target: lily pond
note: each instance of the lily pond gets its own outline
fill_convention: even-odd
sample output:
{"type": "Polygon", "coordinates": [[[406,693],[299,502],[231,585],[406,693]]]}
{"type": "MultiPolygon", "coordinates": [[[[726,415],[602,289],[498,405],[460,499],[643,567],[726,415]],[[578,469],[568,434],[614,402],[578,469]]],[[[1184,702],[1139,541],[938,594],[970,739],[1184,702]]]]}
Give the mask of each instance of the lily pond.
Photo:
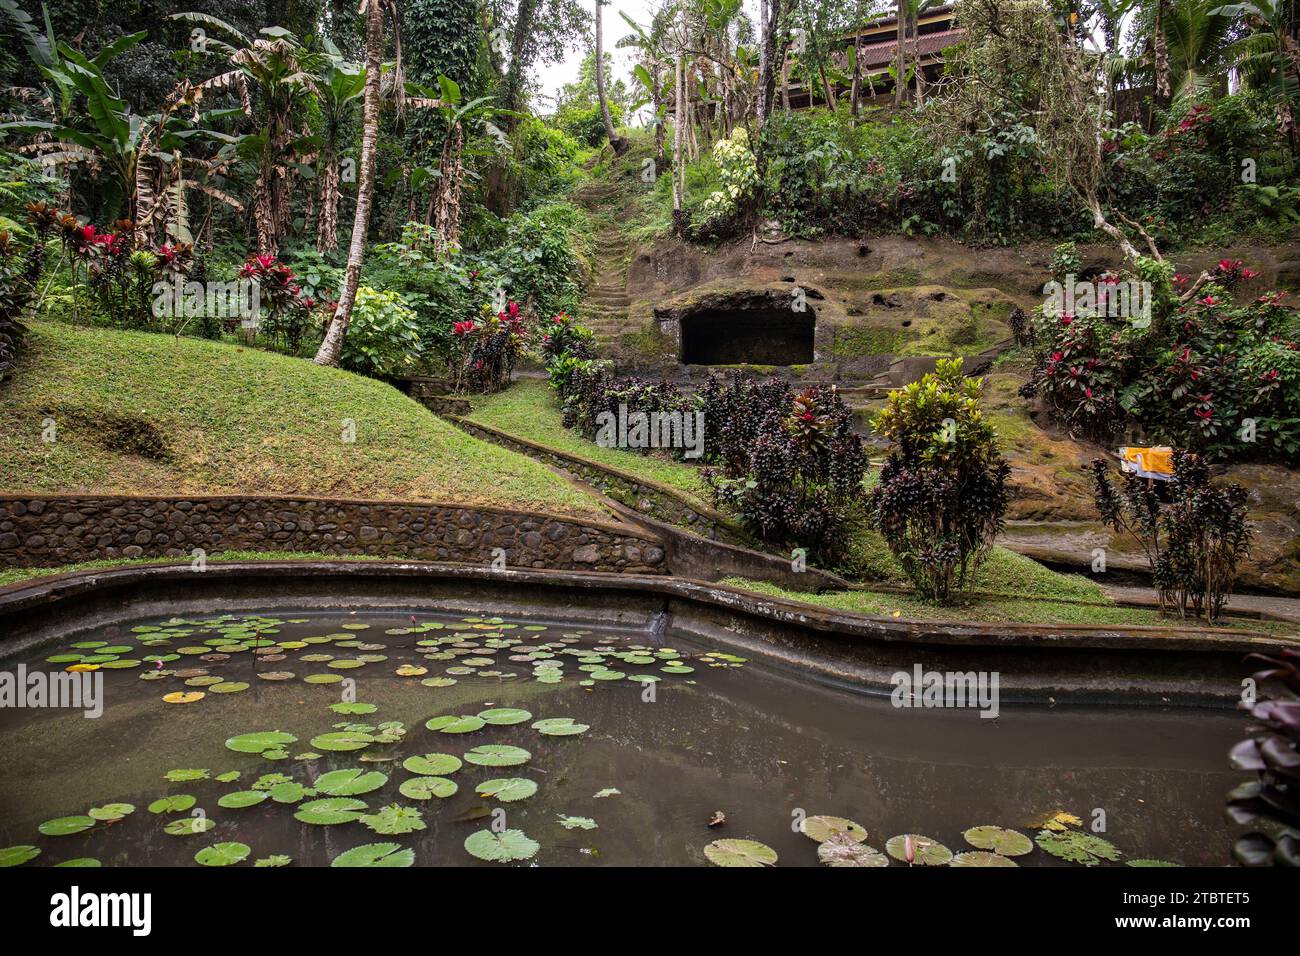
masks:
{"type": "Polygon", "coordinates": [[[0,708],[0,865],[168,866],[651,865],[1228,865],[1231,836],[1223,811],[1225,793],[1239,782],[1225,756],[1243,729],[1234,712],[1003,706],[998,719],[981,719],[975,710],[894,709],[888,699],[824,686],[724,651],[647,631],[496,617],[377,611],[277,611],[141,620],[44,647],[22,663],[30,671],[102,674],[103,715],[89,720],[77,709],[0,708]]]}

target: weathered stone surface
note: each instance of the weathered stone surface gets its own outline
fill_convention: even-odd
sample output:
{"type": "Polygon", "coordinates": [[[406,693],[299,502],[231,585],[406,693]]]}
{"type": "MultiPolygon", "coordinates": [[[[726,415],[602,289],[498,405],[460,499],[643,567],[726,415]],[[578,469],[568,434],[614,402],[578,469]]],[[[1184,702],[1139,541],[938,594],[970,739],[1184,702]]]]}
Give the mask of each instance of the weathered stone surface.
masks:
{"type": "Polygon", "coordinates": [[[618,525],[498,509],[439,504],[247,496],[203,499],[129,498],[73,495],[36,500],[17,495],[0,496],[0,567],[56,566],[106,558],[181,555],[200,547],[210,554],[231,550],[266,550],[356,554],[488,564],[495,558],[494,549],[505,549],[507,566],[667,574],[665,552],[652,533],[618,525]]]}

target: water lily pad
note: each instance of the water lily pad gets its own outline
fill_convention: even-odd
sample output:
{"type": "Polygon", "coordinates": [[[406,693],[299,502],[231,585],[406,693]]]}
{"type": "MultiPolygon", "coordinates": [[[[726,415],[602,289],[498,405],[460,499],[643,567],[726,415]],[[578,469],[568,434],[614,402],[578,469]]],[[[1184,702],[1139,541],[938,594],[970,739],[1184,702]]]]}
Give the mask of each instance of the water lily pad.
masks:
{"type": "Polygon", "coordinates": [[[216,827],[216,822],[205,816],[179,818],[167,824],[163,829],[167,834],[175,836],[182,836],[206,833],[216,827]]]}
{"type": "Polygon", "coordinates": [[[952,851],[934,839],[916,834],[903,834],[890,838],[885,845],[886,852],[894,859],[915,865],[946,865],[953,857],[952,851]],[[908,860],[909,852],[912,858],[908,860]]]}
{"type": "Polygon", "coordinates": [[[980,851],[970,851],[956,854],[951,860],[949,865],[957,867],[1014,867],[1019,866],[1015,861],[1007,856],[992,852],[980,851]]]}
{"type": "Polygon", "coordinates": [[[224,682],[213,685],[208,688],[211,693],[236,693],[244,691],[248,689],[250,685],[246,682],[224,682]]]}
{"type": "Polygon", "coordinates": [[[201,865],[220,867],[234,865],[246,859],[252,849],[247,845],[237,842],[216,843],[197,852],[194,860],[201,865]]]}
{"type": "Polygon", "coordinates": [[[103,806],[90,809],[87,814],[95,820],[109,822],[119,820],[135,811],[135,806],[128,803],[110,803],[103,806]]]}
{"type": "Polygon", "coordinates": [[[188,782],[208,779],[210,775],[209,769],[191,768],[185,769],[176,769],[170,770],[164,775],[165,779],[171,782],[188,782]]]}
{"type": "Polygon", "coordinates": [[[590,830],[598,828],[598,824],[592,818],[579,816],[572,816],[560,814],[559,819],[560,825],[566,829],[572,830],[577,829],[586,830],[590,830]]]}
{"type": "Polygon", "coordinates": [[[312,674],[304,678],[305,682],[311,684],[329,684],[340,683],[343,679],[342,675],[334,674],[312,674]]]}
{"type": "Polygon", "coordinates": [[[1032,852],[1033,845],[1029,837],[1016,831],[988,825],[975,827],[965,831],[963,835],[967,842],[978,849],[990,851],[1008,857],[1022,856],[1032,852]]]}
{"type": "Polygon", "coordinates": [[[192,808],[196,802],[196,797],[186,794],[177,794],[163,797],[152,802],[148,807],[149,812],[156,814],[183,812],[192,808]]]}
{"type": "Polygon", "coordinates": [[[600,799],[607,798],[612,796],[621,795],[621,791],[616,788],[604,788],[593,794],[593,798],[600,799]]]}
{"type": "Polygon", "coordinates": [[[494,708],[479,712],[477,716],[486,723],[494,725],[512,725],[526,722],[532,718],[532,714],[526,710],[515,708],[494,708]]]}
{"type": "Polygon", "coordinates": [[[769,846],[757,841],[741,839],[720,839],[708,844],[704,849],[704,855],[713,864],[722,867],[759,867],[776,865],[778,858],[777,852],[769,846]]]}
{"type": "Polygon", "coordinates": [[[0,868],[19,866],[39,856],[42,851],[37,847],[30,845],[16,845],[0,849],[0,868]]]}
{"type": "Polygon", "coordinates": [[[393,803],[383,807],[371,814],[362,815],[358,820],[373,831],[382,835],[399,835],[426,829],[420,809],[393,803]]]}
{"type": "Polygon", "coordinates": [[[308,789],[296,781],[288,781],[276,785],[268,791],[271,798],[277,803],[286,804],[297,803],[310,793],[308,789]]]}
{"type": "Polygon", "coordinates": [[[462,765],[461,759],[449,754],[431,753],[429,754],[412,756],[403,761],[403,767],[412,773],[430,776],[443,776],[458,771],[462,765]]]}
{"type": "Polygon", "coordinates": [[[319,750],[331,752],[348,752],[362,749],[375,741],[370,734],[358,731],[339,731],[319,735],[311,739],[310,746],[319,750]]]}
{"type": "Polygon", "coordinates": [[[436,776],[418,776],[403,781],[399,786],[399,792],[408,799],[425,800],[434,798],[445,799],[455,794],[458,790],[458,784],[448,778],[436,776]]]}
{"type": "Polygon", "coordinates": [[[371,703],[357,702],[337,702],[330,705],[330,710],[338,714],[345,715],[367,715],[377,712],[378,706],[371,703]]]}
{"type": "Polygon", "coordinates": [[[320,825],[332,825],[353,822],[359,819],[369,808],[365,802],[349,798],[332,797],[301,804],[294,815],[297,820],[306,823],[320,825]]]}
{"type": "Polygon", "coordinates": [[[856,842],[861,842],[867,839],[868,834],[866,829],[855,822],[842,817],[819,815],[804,818],[800,824],[800,832],[819,843],[822,843],[835,836],[844,836],[856,842]]]}
{"type": "Polygon", "coordinates": [[[341,854],[331,861],[331,867],[411,867],[414,861],[414,850],[402,847],[396,843],[373,843],[356,847],[341,854]]]}
{"type": "Polygon", "coordinates": [[[544,735],[551,736],[564,736],[581,734],[590,729],[588,725],[575,722],[572,718],[566,717],[559,718],[549,718],[538,721],[532,724],[532,728],[544,735]]]}
{"type": "Polygon", "coordinates": [[[1071,830],[1055,832],[1044,829],[1035,836],[1035,843],[1046,852],[1061,859],[1087,866],[1097,865],[1102,859],[1114,862],[1119,860],[1120,852],[1111,843],[1092,834],[1081,831],[1071,830]]]}
{"type": "Polygon", "coordinates": [[[478,766],[501,767],[522,765],[532,757],[528,750],[510,745],[481,745],[466,752],[464,756],[465,761],[478,766]]]}
{"type": "Polygon", "coordinates": [[[225,794],[216,801],[221,808],[234,809],[246,808],[260,803],[269,798],[269,791],[247,790],[225,794]]]}
{"type": "Polygon", "coordinates": [[[429,719],[425,725],[427,729],[444,733],[457,734],[473,732],[485,726],[485,721],[476,716],[463,716],[445,715],[429,719]]]}
{"type": "Polygon", "coordinates": [[[509,829],[498,834],[488,830],[480,830],[467,837],[464,843],[465,850],[477,859],[494,862],[510,862],[531,859],[540,850],[540,845],[519,829],[509,829]]]}
{"type": "Polygon", "coordinates": [[[366,771],[359,768],[334,770],[318,777],[313,784],[313,789],[319,793],[331,796],[353,796],[363,794],[381,788],[388,780],[388,775],[378,771],[366,771]]]}
{"type": "Polygon", "coordinates": [[[876,849],[860,841],[851,832],[839,832],[830,836],[818,846],[818,859],[824,864],[831,867],[886,867],[890,865],[888,856],[876,849]]]}
{"type": "Polygon", "coordinates": [[[102,862],[97,859],[85,857],[71,859],[55,864],[56,867],[71,868],[98,868],[103,866],[102,862]]]}
{"type": "Polygon", "coordinates": [[[253,865],[256,868],[270,868],[287,866],[292,862],[292,858],[286,855],[280,854],[263,857],[255,861],[253,865]]]}
{"type": "Polygon", "coordinates": [[[1143,868],[1154,867],[1182,867],[1179,863],[1155,859],[1143,858],[1126,860],[1126,866],[1143,868]]]}
{"type": "Polygon", "coordinates": [[[477,785],[476,790],[480,796],[494,797],[503,802],[514,802],[529,798],[537,792],[538,784],[528,778],[497,778],[485,781],[477,785]]]}
{"type": "Polygon", "coordinates": [[[297,739],[294,735],[276,731],[264,731],[237,735],[226,740],[225,745],[228,749],[242,753],[258,754],[268,750],[280,749],[289,744],[295,743],[297,739]]]}
{"type": "Polygon", "coordinates": [[[181,692],[177,691],[164,695],[162,700],[169,704],[188,704],[196,702],[205,698],[205,693],[197,691],[187,692],[181,692]]]}

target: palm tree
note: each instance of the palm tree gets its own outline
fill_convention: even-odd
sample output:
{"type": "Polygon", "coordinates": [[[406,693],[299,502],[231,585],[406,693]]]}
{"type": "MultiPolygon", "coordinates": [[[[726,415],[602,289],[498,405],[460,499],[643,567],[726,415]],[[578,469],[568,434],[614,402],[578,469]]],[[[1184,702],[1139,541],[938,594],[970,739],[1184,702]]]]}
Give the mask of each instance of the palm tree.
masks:
{"type": "Polygon", "coordinates": [[[381,78],[384,43],[384,6],[396,17],[394,0],[362,0],[362,12],[366,15],[365,79],[358,195],[348,258],[340,298],[323,340],[314,359],[317,364],[337,366],[355,301],[363,261],[375,180],[376,155],[382,94],[381,78]]]}
{"type": "Polygon", "coordinates": [[[633,67],[632,75],[644,90],[645,97],[632,108],[638,109],[647,102],[652,106],[654,127],[656,174],[663,172],[666,167],[664,143],[664,121],[667,111],[664,93],[664,72],[668,64],[668,55],[665,48],[665,38],[669,13],[668,8],[662,8],[653,15],[649,28],[643,28],[620,10],[620,14],[634,32],[621,40],[617,45],[635,47],[640,50],[640,62],[633,67]]]}
{"type": "Polygon", "coordinates": [[[1292,5],[1288,0],[1250,0],[1220,7],[1210,12],[1243,22],[1248,32],[1230,45],[1225,52],[1239,71],[1248,86],[1269,91],[1273,97],[1280,134],[1287,139],[1294,153],[1296,146],[1296,126],[1291,101],[1300,85],[1300,47],[1294,34],[1296,25],[1290,12],[1292,5]]]}
{"type": "Polygon", "coordinates": [[[595,81],[598,100],[607,137],[616,155],[622,155],[628,148],[627,141],[615,132],[605,90],[603,51],[603,29],[601,8],[609,0],[595,0],[595,81]]]}
{"type": "Polygon", "coordinates": [[[214,37],[206,37],[202,52],[216,52],[224,56],[233,68],[194,86],[198,90],[232,89],[237,93],[246,116],[257,124],[257,131],[244,137],[240,152],[258,168],[253,205],[259,254],[275,256],[291,221],[291,183],[294,167],[309,150],[313,141],[307,130],[294,127],[294,118],[309,97],[317,93],[317,74],[325,62],[325,56],[304,46],[291,32],[279,27],[265,27],[254,41],[223,20],[197,12],[174,13],[170,18],[215,29],[240,44],[235,47],[214,37]],[[255,114],[252,90],[260,92],[261,115],[255,114]]]}
{"type": "Polygon", "coordinates": [[[316,250],[322,253],[338,249],[337,231],[341,172],[341,136],[356,103],[363,95],[366,79],[365,71],[361,66],[343,59],[337,48],[328,38],[323,38],[326,55],[317,86],[317,99],[322,115],[320,135],[321,144],[317,159],[318,202],[316,250]]]}

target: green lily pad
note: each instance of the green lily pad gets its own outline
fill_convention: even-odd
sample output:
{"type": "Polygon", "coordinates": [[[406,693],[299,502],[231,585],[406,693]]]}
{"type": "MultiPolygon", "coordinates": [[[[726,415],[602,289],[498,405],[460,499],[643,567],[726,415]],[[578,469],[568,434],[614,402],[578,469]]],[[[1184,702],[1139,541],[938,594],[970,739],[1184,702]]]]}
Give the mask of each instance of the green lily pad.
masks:
{"type": "Polygon", "coordinates": [[[957,853],[951,860],[949,865],[956,867],[1015,867],[1019,865],[1011,858],[994,852],[978,851],[957,853]]]}
{"type": "Polygon", "coordinates": [[[268,799],[269,795],[268,791],[247,790],[229,793],[220,797],[217,802],[222,808],[233,809],[239,809],[249,807],[260,803],[268,799]]]}
{"type": "Polygon", "coordinates": [[[93,858],[74,858],[55,864],[56,867],[77,868],[99,868],[103,865],[100,860],[93,858]]]}
{"type": "Polygon", "coordinates": [[[357,799],[335,797],[312,801],[300,805],[294,815],[297,820],[306,823],[320,825],[332,825],[353,822],[357,820],[369,809],[366,803],[357,799]]]}
{"type": "Polygon", "coordinates": [[[436,776],[417,776],[403,781],[399,786],[399,792],[408,799],[425,800],[433,798],[445,799],[455,794],[458,790],[458,784],[447,778],[436,776]]]}
{"type": "Polygon", "coordinates": [[[946,865],[953,857],[952,851],[932,838],[914,834],[903,834],[890,838],[885,845],[886,852],[893,858],[902,862],[909,862],[915,865],[946,865]],[[909,848],[913,858],[910,862],[907,858],[909,848]]]}
{"type": "Polygon", "coordinates": [[[411,867],[414,861],[414,851],[409,848],[402,848],[398,843],[373,843],[356,847],[341,854],[331,861],[331,867],[411,867]]]}
{"type": "Polygon", "coordinates": [[[192,808],[196,802],[196,798],[187,794],[177,794],[163,797],[151,803],[148,807],[149,812],[157,814],[183,812],[192,808]]]}
{"type": "Polygon", "coordinates": [[[857,842],[861,842],[867,839],[868,834],[866,829],[855,822],[842,817],[819,815],[804,818],[800,824],[800,832],[819,843],[823,843],[835,836],[845,836],[857,842]]]}
{"type": "Polygon", "coordinates": [[[39,856],[42,852],[38,847],[30,845],[16,845],[0,849],[0,868],[19,866],[39,856]]]}
{"type": "Polygon", "coordinates": [[[226,740],[225,744],[227,748],[239,753],[259,754],[265,751],[280,749],[289,744],[295,743],[298,739],[293,735],[276,731],[264,731],[239,735],[226,740]]]}
{"type": "Polygon", "coordinates": [[[330,705],[330,709],[338,714],[347,715],[367,715],[377,711],[377,705],[369,703],[355,702],[338,702],[330,705]]]}
{"type": "Polygon", "coordinates": [[[188,817],[175,820],[167,824],[163,829],[167,834],[175,836],[182,836],[205,833],[216,827],[216,822],[204,816],[188,817]]]}
{"type": "Polygon", "coordinates": [[[216,843],[197,852],[194,860],[201,865],[219,867],[234,865],[246,859],[252,849],[248,845],[237,842],[216,843]]]}
{"type": "Polygon", "coordinates": [[[846,831],[832,834],[818,846],[818,860],[829,867],[886,867],[890,865],[888,856],[880,851],[862,842],[851,832],[846,831]]]}
{"type": "Polygon", "coordinates": [[[549,718],[537,721],[531,727],[546,736],[564,736],[581,734],[589,730],[589,725],[578,723],[568,716],[559,718],[549,718]]]}
{"type": "Polygon", "coordinates": [[[464,846],[467,852],[477,859],[494,862],[510,862],[531,859],[540,850],[540,845],[520,830],[508,829],[499,834],[486,830],[477,831],[465,839],[464,846]]]}
{"type": "Polygon", "coordinates": [[[532,718],[532,714],[526,710],[515,708],[495,708],[482,711],[476,716],[487,723],[494,725],[512,725],[526,722],[532,718]]]}
{"type": "Polygon", "coordinates": [[[310,792],[302,784],[295,781],[288,781],[276,785],[270,789],[269,794],[272,800],[281,804],[290,804],[300,802],[310,792]]]}
{"type": "Polygon", "coordinates": [[[388,780],[388,775],[378,771],[367,771],[357,768],[331,771],[322,775],[313,783],[313,787],[317,792],[331,796],[353,796],[373,791],[383,786],[388,780]]]}
{"type": "Polygon", "coordinates": [[[320,735],[311,739],[310,746],[318,750],[333,752],[348,752],[362,749],[374,742],[374,738],[370,734],[357,731],[338,731],[320,735]]]}
{"type": "Polygon", "coordinates": [[[253,865],[256,868],[276,868],[286,866],[292,862],[292,858],[286,855],[280,854],[263,857],[255,861],[253,865]]]}
{"type": "Polygon", "coordinates": [[[476,716],[465,716],[445,715],[429,719],[425,725],[427,729],[444,733],[457,734],[473,732],[485,726],[485,721],[476,716]]]}
{"type": "Polygon", "coordinates": [[[758,841],[739,839],[720,839],[708,844],[704,849],[704,855],[713,864],[722,867],[759,867],[776,865],[778,858],[777,852],[770,847],[758,841]]]}
{"type": "Polygon", "coordinates": [[[189,782],[208,779],[211,771],[204,769],[174,769],[168,771],[164,776],[167,781],[174,782],[189,782]]]}
{"type": "Polygon", "coordinates": [[[461,759],[449,754],[431,753],[429,754],[411,756],[403,762],[404,769],[416,774],[431,776],[443,776],[458,771],[462,765],[461,759]]]}
{"type": "Polygon", "coordinates": [[[372,814],[362,815],[358,820],[373,831],[382,835],[399,835],[426,829],[421,812],[418,808],[395,804],[391,804],[380,808],[372,814]]]}
{"type": "Polygon", "coordinates": [[[466,752],[464,756],[465,761],[473,765],[495,767],[516,766],[524,764],[530,759],[531,755],[527,750],[511,745],[481,745],[466,752]]]}
{"type": "Polygon", "coordinates": [[[990,825],[973,827],[965,831],[963,835],[967,842],[978,849],[989,851],[1008,857],[1014,857],[1026,855],[1032,851],[1033,845],[1029,837],[1016,831],[990,825]]]}
{"type": "Polygon", "coordinates": [[[96,820],[108,822],[119,820],[135,811],[135,806],[128,803],[110,803],[101,807],[93,808],[86,814],[96,820]]]}
{"type": "Polygon", "coordinates": [[[477,785],[476,790],[480,796],[493,797],[503,802],[514,802],[529,798],[537,792],[538,787],[536,782],[527,778],[498,778],[485,781],[477,785]]]}
{"type": "Polygon", "coordinates": [[[592,818],[579,816],[572,816],[560,814],[559,819],[560,825],[566,829],[572,830],[576,829],[589,830],[598,828],[598,824],[592,818]]]}
{"type": "Polygon", "coordinates": [[[1111,843],[1092,834],[1076,830],[1068,830],[1057,832],[1041,829],[1034,839],[1037,845],[1046,852],[1061,859],[1092,867],[1103,860],[1114,862],[1119,860],[1120,852],[1111,843]]]}
{"type": "Polygon", "coordinates": [[[1126,866],[1143,868],[1154,867],[1182,867],[1179,863],[1155,859],[1145,858],[1126,860],[1126,866]]]}

